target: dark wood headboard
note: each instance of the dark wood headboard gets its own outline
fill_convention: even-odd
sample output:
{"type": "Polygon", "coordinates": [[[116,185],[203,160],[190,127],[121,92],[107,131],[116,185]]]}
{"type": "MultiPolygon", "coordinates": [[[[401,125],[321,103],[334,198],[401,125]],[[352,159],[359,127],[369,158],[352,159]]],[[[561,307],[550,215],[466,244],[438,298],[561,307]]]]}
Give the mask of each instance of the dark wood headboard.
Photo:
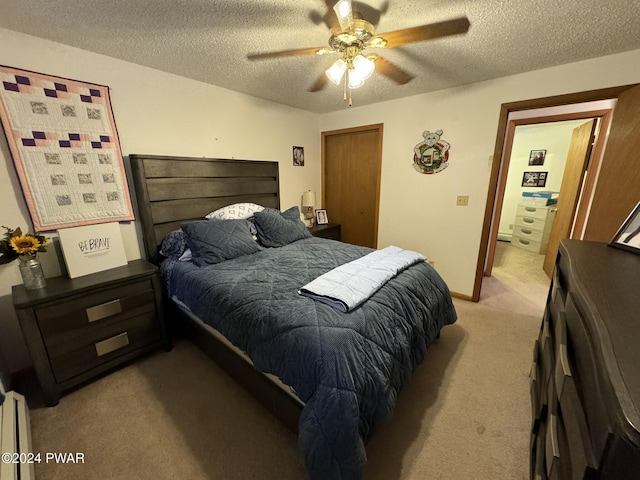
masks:
{"type": "Polygon", "coordinates": [[[163,238],[173,230],[179,229],[181,224],[187,221],[203,219],[208,213],[230,204],[242,202],[252,202],[268,207],[280,209],[278,162],[205,158],[178,157],[132,154],[130,159],[140,219],[142,227],[147,258],[156,265],[160,261],[158,250],[163,238]]]}

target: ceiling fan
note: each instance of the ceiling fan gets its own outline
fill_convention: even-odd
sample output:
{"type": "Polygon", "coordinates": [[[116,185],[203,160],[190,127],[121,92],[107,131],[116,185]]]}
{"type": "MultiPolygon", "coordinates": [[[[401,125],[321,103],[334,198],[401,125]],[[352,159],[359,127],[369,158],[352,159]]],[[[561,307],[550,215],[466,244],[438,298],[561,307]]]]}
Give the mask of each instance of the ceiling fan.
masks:
{"type": "Polygon", "coordinates": [[[339,54],[340,58],[333,63],[315,82],[309,89],[310,92],[316,92],[324,88],[329,80],[339,86],[342,81],[344,85],[343,99],[347,101],[347,89],[349,93],[349,106],[352,106],[351,89],[360,87],[375,70],[399,84],[405,84],[412,80],[414,76],[377,54],[365,53],[365,50],[374,49],[394,48],[412,43],[466,33],[470,25],[469,20],[465,17],[385,33],[376,35],[374,25],[362,17],[360,13],[354,11],[351,0],[340,0],[333,6],[333,0],[324,0],[328,7],[333,9],[335,16],[330,12],[325,18],[329,24],[331,35],[328,42],[329,47],[317,47],[296,49],[274,52],[248,54],[247,58],[252,61],[299,55],[312,55],[339,54]]]}

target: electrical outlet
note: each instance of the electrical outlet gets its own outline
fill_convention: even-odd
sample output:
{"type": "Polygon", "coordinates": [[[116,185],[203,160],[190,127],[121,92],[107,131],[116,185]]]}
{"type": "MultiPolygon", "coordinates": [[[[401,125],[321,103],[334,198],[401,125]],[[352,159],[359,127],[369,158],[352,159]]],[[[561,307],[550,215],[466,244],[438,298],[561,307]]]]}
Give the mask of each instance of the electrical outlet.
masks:
{"type": "Polygon", "coordinates": [[[514,226],[514,224],[509,224],[509,229],[512,230],[513,230],[514,226]]]}
{"type": "Polygon", "coordinates": [[[459,206],[468,206],[469,202],[469,196],[467,195],[459,195],[457,196],[456,205],[459,206]]]}

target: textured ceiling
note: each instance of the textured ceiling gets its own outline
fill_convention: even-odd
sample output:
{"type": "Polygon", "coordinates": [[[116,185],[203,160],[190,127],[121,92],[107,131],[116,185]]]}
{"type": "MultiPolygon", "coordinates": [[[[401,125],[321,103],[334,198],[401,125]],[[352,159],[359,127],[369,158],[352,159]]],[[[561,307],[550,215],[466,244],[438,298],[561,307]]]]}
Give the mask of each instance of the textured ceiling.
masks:
{"type": "MultiPolygon", "coordinates": [[[[306,110],[322,113],[348,108],[342,100],[342,88],[331,84],[318,94],[306,91],[332,62],[329,56],[290,57],[251,62],[246,59],[247,54],[327,45],[329,33],[323,18],[328,12],[325,0],[0,0],[0,27],[32,35],[121,59],[306,110]]],[[[466,35],[421,42],[378,52],[416,77],[407,84],[401,86],[376,73],[359,89],[353,91],[354,106],[369,104],[640,48],[640,0],[369,0],[358,8],[375,26],[378,34],[467,15],[472,25],[466,35]]]]}

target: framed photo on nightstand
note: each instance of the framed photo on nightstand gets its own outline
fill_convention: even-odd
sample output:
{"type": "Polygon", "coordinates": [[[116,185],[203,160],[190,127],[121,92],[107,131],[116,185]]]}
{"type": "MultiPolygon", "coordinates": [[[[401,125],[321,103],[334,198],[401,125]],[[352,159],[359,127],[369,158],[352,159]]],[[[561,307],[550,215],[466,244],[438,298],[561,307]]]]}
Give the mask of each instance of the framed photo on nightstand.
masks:
{"type": "Polygon", "coordinates": [[[316,219],[316,223],[320,225],[327,224],[329,223],[327,214],[325,209],[318,209],[315,211],[316,219]]]}

